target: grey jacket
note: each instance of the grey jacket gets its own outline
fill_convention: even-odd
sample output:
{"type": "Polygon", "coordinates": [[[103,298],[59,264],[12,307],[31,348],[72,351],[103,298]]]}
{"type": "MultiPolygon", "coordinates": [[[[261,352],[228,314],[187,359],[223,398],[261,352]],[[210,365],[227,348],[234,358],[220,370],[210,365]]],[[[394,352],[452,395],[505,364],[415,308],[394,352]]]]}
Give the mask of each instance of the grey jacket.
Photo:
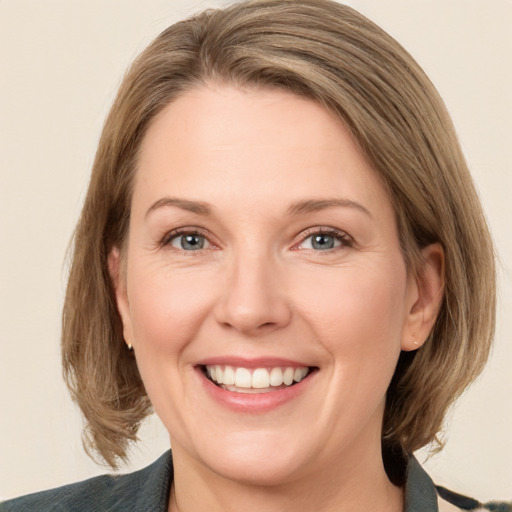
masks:
{"type": "MultiPolygon", "coordinates": [[[[168,451],[148,467],[136,472],[119,476],[106,475],[92,478],[82,482],[64,486],[56,489],[23,496],[0,504],[0,512],[124,512],[128,511],[143,512],[167,512],[170,487],[173,479],[172,453],[168,451]]],[[[445,489],[435,487],[432,481],[413,456],[408,461],[405,498],[405,512],[437,512],[457,510],[492,510],[508,512],[512,507],[506,504],[495,504],[493,508],[488,508],[474,500],[457,495],[445,489]]]]}

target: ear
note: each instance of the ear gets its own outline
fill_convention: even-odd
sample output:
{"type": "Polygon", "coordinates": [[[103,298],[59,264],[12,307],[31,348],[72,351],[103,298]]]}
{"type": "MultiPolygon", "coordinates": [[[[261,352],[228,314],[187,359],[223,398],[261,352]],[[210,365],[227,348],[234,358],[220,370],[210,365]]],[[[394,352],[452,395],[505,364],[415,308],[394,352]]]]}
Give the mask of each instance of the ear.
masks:
{"type": "Polygon", "coordinates": [[[122,267],[123,264],[120,252],[118,248],[114,247],[109,254],[108,259],[108,267],[110,276],[114,289],[116,300],[117,308],[121,318],[123,326],[123,334],[125,341],[130,349],[133,345],[133,336],[130,311],[129,303],[127,293],[126,275],[122,267]]]}
{"type": "Polygon", "coordinates": [[[417,350],[427,339],[435,323],[443,297],[444,283],[444,250],[438,242],[425,247],[422,251],[423,263],[417,276],[411,276],[411,281],[409,296],[407,316],[403,332],[401,348],[405,351],[417,350]]]}

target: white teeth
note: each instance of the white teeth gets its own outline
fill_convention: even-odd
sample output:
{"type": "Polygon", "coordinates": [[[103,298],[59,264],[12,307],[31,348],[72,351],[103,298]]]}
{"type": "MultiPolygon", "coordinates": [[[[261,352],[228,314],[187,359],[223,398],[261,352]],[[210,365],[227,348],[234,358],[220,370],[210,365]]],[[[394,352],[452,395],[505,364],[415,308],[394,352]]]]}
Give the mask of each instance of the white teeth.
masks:
{"type": "Polygon", "coordinates": [[[308,369],[306,368],[296,368],[294,374],[293,379],[295,382],[299,382],[307,375],[308,371],[308,369]]]}
{"type": "Polygon", "coordinates": [[[266,369],[262,368],[258,368],[253,372],[252,377],[252,388],[260,389],[269,387],[269,373],[266,369]]]}
{"type": "Polygon", "coordinates": [[[230,366],[226,366],[224,370],[223,380],[223,384],[226,385],[234,385],[235,383],[235,370],[230,366]]]}
{"type": "Polygon", "coordinates": [[[283,383],[288,386],[292,384],[293,382],[294,373],[294,369],[292,368],[286,368],[286,369],[283,374],[283,383]]]}
{"type": "Polygon", "coordinates": [[[281,369],[282,368],[273,368],[270,373],[269,379],[271,387],[272,386],[279,386],[283,384],[283,373],[281,369]]]}
{"type": "Polygon", "coordinates": [[[256,368],[251,370],[241,367],[235,368],[228,365],[208,365],[206,368],[206,373],[211,380],[231,391],[237,391],[237,387],[241,393],[245,390],[258,390],[266,392],[283,385],[288,386],[299,382],[304,379],[309,372],[309,368],[305,367],[292,367],[256,368]]]}
{"type": "Polygon", "coordinates": [[[243,368],[237,368],[235,374],[235,386],[242,388],[251,388],[252,380],[251,376],[251,372],[247,369],[243,368]]]}

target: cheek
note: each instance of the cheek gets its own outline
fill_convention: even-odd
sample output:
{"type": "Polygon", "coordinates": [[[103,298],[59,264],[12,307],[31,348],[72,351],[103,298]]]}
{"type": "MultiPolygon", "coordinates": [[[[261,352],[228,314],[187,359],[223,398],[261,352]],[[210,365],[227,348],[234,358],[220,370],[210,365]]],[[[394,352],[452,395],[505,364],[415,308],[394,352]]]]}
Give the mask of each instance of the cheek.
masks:
{"type": "Polygon", "coordinates": [[[171,272],[164,268],[153,268],[149,265],[141,265],[141,269],[134,269],[132,283],[128,291],[134,339],[135,343],[145,350],[160,351],[176,351],[192,339],[208,310],[208,305],[213,302],[212,289],[201,275],[188,272],[171,272]]]}
{"type": "Polygon", "coordinates": [[[128,291],[131,323],[137,363],[145,388],[156,412],[170,431],[185,429],[181,412],[183,408],[182,398],[188,396],[184,376],[190,370],[187,349],[197,335],[212,302],[211,286],[206,286],[203,277],[187,272],[171,272],[164,266],[156,266],[149,262],[143,262],[137,266],[133,265],[128,291]]]}
{"type": "Polygon", "coordinates": [[[322,276],[320,273],[302,281],[301,290],[295,293],[305,298],[300,306],[302,314],[315,331],[315,336],[331,354],[335,360],[335,364],[346,364],[353,363],[358,366],[371,365],[378,366],[378,358],[388,360],[392,366],[400,350],[401,334],[405,319],[405,307],[406,273],[400,258],[396,264],[386,266],[368,263],[363,265],[339,268],[322,276]]]}

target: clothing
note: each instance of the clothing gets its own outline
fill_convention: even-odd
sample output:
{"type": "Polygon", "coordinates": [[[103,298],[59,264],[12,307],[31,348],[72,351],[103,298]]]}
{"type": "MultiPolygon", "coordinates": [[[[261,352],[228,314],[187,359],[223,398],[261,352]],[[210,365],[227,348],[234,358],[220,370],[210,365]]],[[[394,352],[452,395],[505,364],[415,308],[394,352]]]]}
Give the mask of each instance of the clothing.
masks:
{"type": "MultiPolygon", "coordinates": [[[[74,484],[17,498],[0,504],[0,512],[124,512],[128,511],[141,512],[167,512],[170,487],[173,477],[172,456],[170,450],[147,468],[126,475],[116,476],[105,475],[74,484]]],[[[502,504],[489,508],[475,501],[450,492],[442,488],[436,489],[432,481],[413,456],[408,461],[405,497],[405,512],[447,512],[465,510],[494,510],[498,512],[512,511],[512,504],[502,504]]]]}

